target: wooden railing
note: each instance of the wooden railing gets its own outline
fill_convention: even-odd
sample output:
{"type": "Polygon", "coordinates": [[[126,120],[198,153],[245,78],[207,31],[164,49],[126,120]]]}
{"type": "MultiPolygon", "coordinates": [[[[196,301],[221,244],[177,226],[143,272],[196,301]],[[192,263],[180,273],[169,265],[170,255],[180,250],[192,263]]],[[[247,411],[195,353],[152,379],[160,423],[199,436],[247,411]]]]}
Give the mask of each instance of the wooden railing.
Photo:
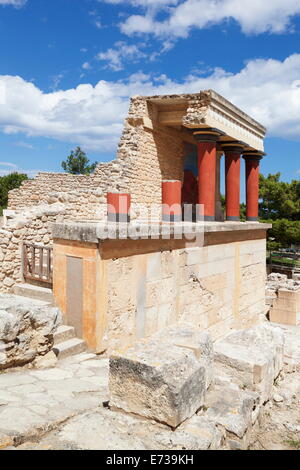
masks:
{"type": "Polygon", "coordinates": [[[32,244],[24,241],[22,249],[23,277],[27,280],[35,281],[50,284],[52,284],[53,280],[53,248],[49,247],[32,244]]]}

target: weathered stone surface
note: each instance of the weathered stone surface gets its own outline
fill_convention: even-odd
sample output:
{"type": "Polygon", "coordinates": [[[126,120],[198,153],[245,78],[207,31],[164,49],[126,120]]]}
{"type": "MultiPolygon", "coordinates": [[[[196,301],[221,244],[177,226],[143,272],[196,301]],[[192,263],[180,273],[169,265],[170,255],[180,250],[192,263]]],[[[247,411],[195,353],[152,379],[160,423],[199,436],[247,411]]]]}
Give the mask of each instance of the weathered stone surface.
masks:
{"type": "Polygon", "coordinates": [[[43,356],[37,356],[34,361],[34,367],[38,368],[39,369],[46,369],[54,367],[57,365],[58,360],[54,352],[53,351],[49,351],[48,353],[43,356]]]}
{"type": "Polygon", "coordinates": [[[17,297],[6,295],[0,295],[0,370],[29,363],[39,356],[45,356],[51,349],[53,345],[53,334],[61,322],[61,315],[58,309],[45,306],[37,307],[33,302],[32,306],[29,301],[23,305],[17,297]]]}
{"type": "Polygon", "coordinates": [[[172,444],[172,448],[185,448],[191,450],[217,450],[221,448],[223,440],[223,434],[211,420],[205,416],[199,416],[195,415],[180,426],[176,431],[171,438],[172,444]]]}
{"type": "MultiPolygon", "coordinates": [[[[71,359],[60,363],[64,367],[38,371],[31,369],[24,371],[7,371],[0,373],[0,448],[9,446],[14,442],[18,444],[32,438],[40,437],[60,423],[73,416],[84,411],[97,408],[108,396],[108,374],[104,367],[102,374],[93,372],[93,370],[75,362],[71,359]],[[80,377],[80,372],[88,372],[92,375],[88,377],[80,377]],[[95,383],[86,381],[95,378],[95,383]]],[[[102,359],[98,359],[100,364],[102,359]]],[[[107,369],[107,361],[105,363],[107,369]]]]}
{"type": "Polygon", "coordinates": [[[259,391],[262,403],[266,401],[270,398],[274,381],[282,369],[283,365],[284,335],[282,330],[266,323],[249,329],[232,333],[223,340],[215,343],[215,359],[219,370],[225,370],[239,386],[249,388],[250,390],[259,391]]]}
{"type": "Polygon", "coordinates": [[[247,436],[247,432],[250,431],[254,421],[258,418],[257,408],[259,408],[259,395],[254,392],[241,390],[238,386],[230,381],[230,377],[227,378],[219,378],[212,389],[208,393],[205,402],[205,417],[216,425],[222,426],[226,431],[226,435],[230,445],[234,448],[246,448],[248,443],[247,436]]]}
{"type": "Polygon", "coordinates": [[[163,343],[160,338],[153,337],[146,341],[140,341],[123,353],[117,354],[110,358],[110,374],[109,378],[110,400],[110,406],[164,423],[175,428],[186,419],[192,416],[203,404],[206,387],[206,369],[203,362],[199,361],[193,352],[185,348],[176,346],[169,342],[163,343]]]}
{"type": "Polygon", "coordinates": [[[202,362],[206,370],[206,389],[212,383],[214,367],[213,366],[214,357],[213,344],[210,334],[199,330],[189,323],[180,323],[162,330],[156,337],[162,341],[169,342],[174,345],[189,350],[193,351],[197,359],[202,362]]]}

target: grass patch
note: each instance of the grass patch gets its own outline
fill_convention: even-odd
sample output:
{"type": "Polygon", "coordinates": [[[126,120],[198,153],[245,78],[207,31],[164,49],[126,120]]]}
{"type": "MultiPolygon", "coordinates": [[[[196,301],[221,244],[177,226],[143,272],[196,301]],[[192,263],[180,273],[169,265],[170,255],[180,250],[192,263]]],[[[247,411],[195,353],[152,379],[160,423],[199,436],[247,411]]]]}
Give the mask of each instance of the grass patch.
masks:
{"type": "Polygon", "coordinates": [[[295,449],[300,450],[300,440],[299,440],[287,439],[289,440],[283,441],[291,447],[295,449]]]}

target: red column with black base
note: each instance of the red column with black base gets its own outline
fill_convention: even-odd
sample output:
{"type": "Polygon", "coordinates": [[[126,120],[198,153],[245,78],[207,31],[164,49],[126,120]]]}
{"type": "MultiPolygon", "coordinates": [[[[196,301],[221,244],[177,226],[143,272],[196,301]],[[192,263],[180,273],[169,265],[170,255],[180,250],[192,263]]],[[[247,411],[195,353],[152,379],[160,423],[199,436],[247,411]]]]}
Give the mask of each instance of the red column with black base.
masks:
{"type": "Polygon", "coordinates": [[[196,215],[201,218],[203,217],[205,221],[215,221],[215,209],[216,187],[216,167],[217,145],[217,141],[219,140],[220,132],[215,129],[202,129],[193,133],[197,141],[198,151],[198,204],[204,208],[199,210],[202,212],[196,215]]]}
{"type": "Polygon", "coordinates": [[[130,222],[130,214],[131,198],[130,194],[126,193],[118,193],[108,192],[107,195],[107,217],[109,222],[130,222]]]}
{"type": "Polygon", "coordinates": [[[246,204],[247,206],[246,211],[246,215],[247,221],[259,221],[259,178],[260,160],[262,159],[262,155],[256,154],[244,154],[243,158],[245,159],[246,165],[246,204]]]}
{"type": "Polygon", "coordinates": [[[182,190],[182,186],[181,181],[177,180],[163,180],[162,183],[162,220],[165,222],[178,222],[182,220],[181,198],[182,190]]]}
{"type": "Polygon", "coordinates": [[[226,221],[240,221],[240,179],[241,159],[241,155],[243,148],[242,146],[226,146],[226,143],[223,147],[225,154],[225,164],[226,186],[226,221]]]}

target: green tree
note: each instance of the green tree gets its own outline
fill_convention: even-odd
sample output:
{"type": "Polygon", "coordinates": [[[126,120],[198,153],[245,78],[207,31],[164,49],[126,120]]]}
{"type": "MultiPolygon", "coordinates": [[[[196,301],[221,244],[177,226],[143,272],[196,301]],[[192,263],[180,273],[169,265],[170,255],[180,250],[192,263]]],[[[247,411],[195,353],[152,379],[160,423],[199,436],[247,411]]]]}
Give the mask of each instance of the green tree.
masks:
{"type": "Polygon", "coordinates": [[[82,174],[86,175],[92,173],[96,168],[98,161],[91,164],[84,151],[78,146],[77,146],[75,150],[72,150],[70,155],[68,156],[66,161],[63,161],[61,165],[64,170],[65,171],[72,174],[82,174]]]}
{"type": "Polygon", "coordinates": [[[2,215],[3,211],[3,209],[7,208],[8,200],[8,194],[10,190],[14,189],[19,188],[23,181],[27,180],[28,176],[26,174],[16,173],[17,172],[13,173],[0,177],[0,215],[2,215]]]}
{"type": "Polygon", "coordinates": [[[277,173],[275,174],[270,174],[266,177],[260,174],[260,196],[261,200],[260,205],[260,216],[265,219],[273,219],[271,220],[282,219],[293,220],[295,221],[300,220],[300,180],[294,180],[290,183],[280,181],[281,173],[277,173]]]}
{"type": "Polygon", "coordinates": [[[265,221],[273,224],[273,228],[269,232],[269,241],[268,245],[269,249],[277,249],[280,247],[288,247],[294,244],[300,244],[300,180],[294,180],[290,183],[281,181],[281,173],[270,174],[266,177],[260,174],[260,211],[261,221],[265,221]]]}

